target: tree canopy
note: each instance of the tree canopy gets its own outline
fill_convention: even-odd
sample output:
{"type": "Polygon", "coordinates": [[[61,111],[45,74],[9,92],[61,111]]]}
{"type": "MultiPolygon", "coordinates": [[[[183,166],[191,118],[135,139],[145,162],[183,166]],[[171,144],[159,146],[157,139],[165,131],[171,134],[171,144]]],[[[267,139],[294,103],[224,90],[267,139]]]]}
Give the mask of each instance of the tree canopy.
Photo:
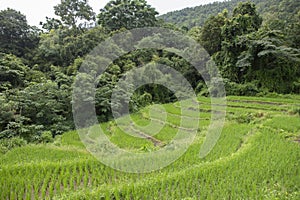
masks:
{"type": "Polygon", "coordinates": [[[154,8],[147,4],[146,0],[111,0],[102,10],[101,8],[99,15],[97,16],[98,20],[98,24],[106,27],[111,30],[117,30],[121,28],[131,29],[135,28],[144,27],[148,27],[156,25],[157,22],[156,15],[158,15],[154,8]]]}
{"type": "Polygon", "coordinates": [[[27,22],[26,17],[18,11],[8,8],[5,10],[0,11],[0,52],[6,53],[10,53],[21,57],[25,56],[25,54],[35,48],[38,42],[38,34],[35,28],[30,26],[27,22]]]}
{"type": "Polygon", "coordinates": [[[212,55],[217,52],[221,50],[222,36],[222,28],[225,24],[228,13],[227,11],[222,12],[224,13],[219,14],[216,16],[212,16],[206,21],[201,30],[200,37],[200,42],[210,55],[212,55]]]}
{"type": "Polygon", "coordinates": [[[61,3],[55,6],[54,9],[55,10],[55,14],[61,18],[61,20],[66,26],[74,28],[78,26],[81,27],[88,27],[95,19],[95,14],[93,11],[92,7],[88,4],[87,0],[61,0],[61,3]]]}

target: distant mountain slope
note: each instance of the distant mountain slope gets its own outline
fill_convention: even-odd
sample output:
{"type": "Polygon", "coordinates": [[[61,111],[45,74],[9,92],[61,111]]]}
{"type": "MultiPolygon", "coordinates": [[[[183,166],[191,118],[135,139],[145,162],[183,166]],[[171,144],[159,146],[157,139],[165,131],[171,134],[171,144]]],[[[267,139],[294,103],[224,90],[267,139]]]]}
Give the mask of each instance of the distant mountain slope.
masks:
{"type": "MultiPolygon", "coordinates": [[[[228,9],[230,13],[236,5],[240,2],[245,2],[250,0],[232,0],[230,1],[216,2],[204,5],[194,7],[190,8],[186,8],[182,10],[170,12],[159,17],[167,22],[175,24],[179,26],[185,26],[189,28],[196,26],[202,26],[208,17],[212,15],[215,15],[221,12],[225,9],[228,9]]],[[[300,1],[296,0],[252,0],[250,1],[256,4],[259,12],[263,16],[268,16],[268,13],[273,15],[274,13],[282,19],[288,20],[290,16],[291,16],[300,10],[300,1]]]]}

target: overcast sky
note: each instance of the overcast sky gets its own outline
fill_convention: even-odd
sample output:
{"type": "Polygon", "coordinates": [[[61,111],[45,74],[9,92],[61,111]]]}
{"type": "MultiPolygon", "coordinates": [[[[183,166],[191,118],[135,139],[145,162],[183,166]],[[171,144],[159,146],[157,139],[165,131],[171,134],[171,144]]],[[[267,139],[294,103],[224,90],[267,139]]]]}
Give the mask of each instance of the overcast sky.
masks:
{"type": "MultiPolygon", "coordinates": [[[[55,17],[53,7],[54,6],[61,2],[59,0],[0,0],[0,10],[6,9],[8,7],[15,9],[26,15],[29,25],[38,25],[40,21],[45,21],[45,16],[51,17],[55,17]]],[[[209,3],[217,1],[222,1],[220,0],[147,0],[147,2],[155,8],[161,14],[168,13],[166,12],[182,9],[187,7],[191,7],[209,3]]],[[[100,8],[103,8],[109,0],[89,0],[89,4],[92,6],[95,13],[99,13],[100,8]]]]}

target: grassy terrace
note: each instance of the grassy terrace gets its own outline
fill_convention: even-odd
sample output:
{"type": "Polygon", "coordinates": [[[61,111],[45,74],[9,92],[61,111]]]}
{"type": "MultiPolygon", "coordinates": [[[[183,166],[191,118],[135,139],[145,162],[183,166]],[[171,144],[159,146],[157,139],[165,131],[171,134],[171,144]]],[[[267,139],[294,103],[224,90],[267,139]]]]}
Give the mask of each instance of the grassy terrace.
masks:
{"type": "Polygon", "coordinates": [[[281,98],[237,97],[229,96],[227,100],[227,113],[225,125],[219,141],[209,155],[203,159],[199,159],[199,150],[205,138],[210,121],[211,111],[210,98],[198,97],[200,113],[196,112],[197,108],[192,105],[185,106],[184,118],[189,122],[180,127],[182,109],[178,103],[147,107],[129,117],[135,122],[128,125],[129,116],[100,125],[110,140],[118,146],[129,151],[138,152],[144,152],[155,151],[172,141],[178,130],[183,130],[188,134],[196,128],[197,132],[196,137],[193,143],[185,154],[169,166],[159,171],[143,174],[132,174],[116,171],[98,162],[85,148],[75,131],[68,132],[57,138],[54,144],[36,145],[30,145],[15,149],[5,154],[0,156],[0,199],[300,199],[300,118],[296,110],[300,108],[300,96],[292,96],[288,99],[281,98]],[[151,128],[145,128],[151,123],[151,128]],[[199,122],[199,129],[195,126],[199,122]]]}

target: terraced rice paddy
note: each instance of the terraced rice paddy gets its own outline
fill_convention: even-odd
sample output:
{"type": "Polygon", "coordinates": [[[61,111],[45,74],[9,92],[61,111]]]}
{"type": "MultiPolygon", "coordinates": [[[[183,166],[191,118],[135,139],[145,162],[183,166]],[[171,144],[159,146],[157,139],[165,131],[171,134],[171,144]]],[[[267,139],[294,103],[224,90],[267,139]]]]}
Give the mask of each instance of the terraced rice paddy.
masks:
{"type": "Polygon", "coordinates": [[[210,98],[198,97],[200,105],[200,114],[193,112],[199,108],[190,106],[184,116],[189,123],[180,126],[181,109],[178,103],[147,107],[131,116],[135,123],[130,126],[126,125],[129,120],[128,116],[106,123],[100,125],[111,142],[124,149],[135,152],[153,152],[170,143],[178,130],[182,128],[187,134],[195,129],[195,124],[199,123],[195,140],[184,155],[170,165],[160,170],[149,173],[125,173],[110,168],[101,163],[89,153],[81,142],[76,131],[70,131],[57,138],[55,144],[31,145],[15,149],[0,157],[0,199],[300,199],[300,117],[296,112],[300,105],[300,96],[292,96],[288,98],[227,97],[226,120],[221,136],[213,150],[204,158],[199,158],[199,150],[205,138],[210,121],[211,113],[210,98]],[[152,120],[153,129],[143,128],[147,126],[152,120]],[[163,126],[156,135],[155,128],[163,126]]]}

